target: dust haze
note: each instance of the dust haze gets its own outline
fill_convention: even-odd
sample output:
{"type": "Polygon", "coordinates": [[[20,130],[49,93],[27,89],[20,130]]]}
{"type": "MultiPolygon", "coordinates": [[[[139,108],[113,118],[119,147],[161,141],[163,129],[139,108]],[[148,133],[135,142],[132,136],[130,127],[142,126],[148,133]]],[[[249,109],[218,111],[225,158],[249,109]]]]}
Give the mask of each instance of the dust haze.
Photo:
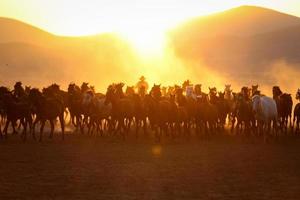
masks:
{"type": "Polygon", "coordinates": [[[239,91],[242,86],[250,86],[253,84],[259,84],[261,89],[264,94],[271,95],[271,89],[273,85],[278,85],[285,91],[294,95],[298,87],[297,78],[300,74],[299,67],[297,64],[290,64],[284,58],[264,65],[267,70],[260,72],[245,73],[241,70],[234,74],[230,73],[226,64],[217,68],[212,67],[204,62],[200,55],[197,59],[189,59],[179,56],[171,44],[167,43],[163,51],[159,54],[151,56],[141,56],[137,54],[131,45],[115,35],[111,34],[107,34],[96,38],[74,43],[73,42],[63,43],[65,45],[41,47],[42,46],[19,43],[13,43],[1,44],[0,49],[0,84],[7,86],[12,87],[15,81],[23,81],[24,85],[28,85],[41,88],[55,82],[59,84],[65,89],[70,82],[80,84],[85,81],[96,87],[96,90],[104,93],[108,85],[114,82],[123,82],[129,85],[135,85],[140,76],[144,75],[151,86],[155,83],[167,86],[176,84],[181,85],[184,81],[188,79],[194,84],[202,84],[203,91],[208,91],[208,87],[217,87],[221,92],[224,88],[224,84],[231,84],[235,91],[239,91]]]}

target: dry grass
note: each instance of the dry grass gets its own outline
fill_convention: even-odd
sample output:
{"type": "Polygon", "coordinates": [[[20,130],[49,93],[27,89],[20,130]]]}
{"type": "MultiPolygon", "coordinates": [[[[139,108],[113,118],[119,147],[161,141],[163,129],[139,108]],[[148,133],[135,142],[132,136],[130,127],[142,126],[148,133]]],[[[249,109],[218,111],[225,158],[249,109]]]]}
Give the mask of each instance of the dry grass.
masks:
{"type": "Polygon", "coordinates": [[[6,141],[0,141],[0,199],[240,199],[300,199],[300,139],[296,137],[283,138],[279,141],[273,141],[268,144],[264,144],[258,140],[249,142],[237,137],[224,136],[219,138],[214,138],[209,141],[200,141],[194,138],[189,141],[166,139],[161,145],[157,145],[151,140],[130,138],[123,142],[120,138],[91,138],[87,136],[73,135],[68,135],[64,142],[57,136],[52,140],[47,139],[41,144],[30,139],[25,143],[21,142],[18,136],[12,136],[6,141]]]}

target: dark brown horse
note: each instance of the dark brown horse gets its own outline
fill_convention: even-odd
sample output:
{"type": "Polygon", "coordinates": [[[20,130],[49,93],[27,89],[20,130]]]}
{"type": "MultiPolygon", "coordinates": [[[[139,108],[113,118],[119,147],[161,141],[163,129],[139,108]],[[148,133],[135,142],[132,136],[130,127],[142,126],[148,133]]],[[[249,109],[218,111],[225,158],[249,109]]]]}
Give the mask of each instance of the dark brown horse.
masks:
{"type": "Polygon", "coordinates": [[[81,133],[83,133],[83,119],[82,114],[83,116],[82,99],[82,95],[80,87],[73,83],[71,83],[70,85],[69,83],[67,98],[68,105],[68,109],[70,114],[70,118],[71,122],[75,127],[80,129],[81,133]]]}
{"type": "MultiPolygon", "coordinates": [[[[3,131],[5,135],[6,139],[7,137],[7,132],[9,124],[11,123],[13,129],[13,133],[16,133],[15,126],[18,120],[19,120],[21,124],[23,127],[23,132],[22,137],[25,141],[27,133],[27,125],[29,125],[29,129],[30,129],[32,124],[31,107],[30,102],[26,99],[22,97],[22,100],[15,98],[15,96],[6,88],[1,86],[0,91],[0,100],[2,104],[2,108],[4,113],[5,113],[6,119],[6,123],[3,131]]],[[[2,138],[2,134],[1,132],[1,136],[2,138]]]]}
{"type": "MultiPolygon", "coordinates": [[[[297,103],[294,109],[293,124],[293,130],[295,127],[295,134],[299,134],[300,130],[300,103],[297,103]]],[[[298,89],[296,95],[296,99],[299,100],[300,100],[300,89],[298,89]]]]}
{"type": "Polygon", "coordinates": [[[293,103],[292,99],[291,94],[283,93],[280,88],[279,86],[274,86],[272,90],[273,94],[273,99],[275,100],[277,107],[279,123],[280,123],[280,129],[286,133],[287,133],[288,129],[288,120],[290,123],[290,127],[292,127],[292,118],[291,120],[292,115],[292,111],[293,103]]]}
{"type": "Polygon", "coordinates": [[[131,123],[134,116],[134,103],[130,98],[126,98],[124,94],[122,89],[124,85],[123,83],[118,83],[120,84],[114,84],[109,86],[107,90],[106,95],[105,104],[111,103],[112,105],[112,119],[117,125],[115,128],[115,134],[119,131],[125,140],[125,135],[129,133],[131,123]]]}
{"type": "Polygon", "coordinates": [[[251,122],[253,122],[254,117],[252,111],[252,106],[251,101],[247,100],[247,97],[241,93],[237,93],[239,94],[236,94],[236,107],[235,116],[237,120],[236,129],[236,133],[238,134],[242,132],[246,134],[247,135],[249,135],[251,130],[251,122]]]}
{"type": "Polygon", "coordinates": [[[55,121],[58,116],[61,125],[62,137],[63,140],[64,138],[64,130],[65,126],[64,121],[64,105],[61,99],[45,95],[42,93],[37,89],[31,89],[30,93],[29,94],[29,98],[34,108],[36,114],[36,118],[33,124],[33,134],[34,136],[35,129],[35,125],[39,122],[41,122],[40,132],[40,136],[39,141],[42,141],[42,137],[44,129],[45,123],[48,119],[49,120],[51,128],[50,136],[48,137],[52,138],[53,137],[55,121]]]}
{"type": "Polygon", "coordinates": [[[173,106],[168,98],[162,96],[161,92],[160,85],[155,85],[155,83],[150,92],[150,95],[146,95],[145,100],[146,108],[147,106],[149,120],[152,128],[155,132],[156,139],[160,142],[164,132],[167,136],[168,134],[168,127],[174,120],[174,115],[172,111],[173,106]]]}
{"type": "Polygon", "coordinates": [[[210,102],[208,94],[202,93],[202,95],[197,97],[196,118],[196,133],[199,134],[201,133],[199,132],[204,132],[206,136],[209,136],[211,132],[212,133],[216,133],[215,132],[217,128],[218,118],[218,110],[216,105],[210,102]]]}

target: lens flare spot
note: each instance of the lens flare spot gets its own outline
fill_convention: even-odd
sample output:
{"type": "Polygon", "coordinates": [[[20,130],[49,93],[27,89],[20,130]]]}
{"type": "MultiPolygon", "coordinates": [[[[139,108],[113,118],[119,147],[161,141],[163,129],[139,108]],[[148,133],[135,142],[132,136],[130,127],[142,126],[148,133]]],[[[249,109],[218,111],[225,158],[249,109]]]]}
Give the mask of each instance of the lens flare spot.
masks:
{"type": "Polygon", "coordinates": [[[162,147],[160,145],[156,145],[152,147],[152,154],[155,156],[160,156],[162,153],[162,147]]]}

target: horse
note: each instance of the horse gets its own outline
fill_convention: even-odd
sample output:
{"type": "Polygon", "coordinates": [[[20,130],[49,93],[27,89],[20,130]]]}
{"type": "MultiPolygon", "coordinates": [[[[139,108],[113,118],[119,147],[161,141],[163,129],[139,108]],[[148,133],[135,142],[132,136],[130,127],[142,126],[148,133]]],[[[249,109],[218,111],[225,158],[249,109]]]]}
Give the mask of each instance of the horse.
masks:
{"type": "Polygon", "coordinates": [[[84,93],[82,102],[82,106],[84,109],[85,116],[89,118],[88,123],[88,134],[93,134],[94,128],[96,127],[98,133],[100,132],[102,136],[104,131],[103,124],[103,120],[111,125],[110,122],[110,118],[111,114],[112,106],[111,104],[105,104],[105,95],[101,94],[102,93],[97,93],[96,94],[94,90],[89,90],[84,93]]]}
{"type": "MultiPolygon", "coordinates": [[[[29,129],[31,129],[32,124],[31,107],[29,102],[28,99],[22,98],[22,101],[16,99],[12,93],[6,88],[6,90],[4,87],[0,89],[0,96],[3,108],[3,112],[5,113],[6,117],[6,123],[3,132],[5,134],[5,138],[7,138],[7,133],[8,127],[10,123],[12,124],[13,132],[14,133],[16,133],[15,126],[17,121],[20,120],[20,122],[23,127],[23,131],[22,136],[23,140],[26,140],[27,130],[27,126],[29,123],[29,129]]],[[[1,135],[0,135],[2,138],[2,133],[0,131],[1,135]]]]}
{"type": "Polygon", "coordinates": [[[133,101],[134,107],[134,117],[136,129],[135,130],[136,138],[138,138],[139,129],[142,127],[143,127],[144,133],[145,136],[147,132],[147,118],[146,111],[144,103],[144,98],[146,93],[144,91],[145,87],[143,86],[141,86],[139,94],[136,94],[134,88],[134,86],[127,86],[126,91],[125,93],[127,98],[129,98],[133,101]]]}
{"type": "Polygon", "coordinates": [[[279,121],[281,130],[282,130],[286,133],[287,133],[288,127],[288,121],[290,121],[290,127],[292,127],[292,111],[293,103],[292,99],[291,94],[283,93],[279,87],[280,86],[274,86],[272,90],[273,94],[273,98],[275,101],[277,106],[278,114],[279,121]]]}
{"type": "Polygon", "coordinates": [[[223,92],[218,92],[218,99],[217,103],[218,115],[218,121],[220,126],[224,131],[224,129],[226,122],[227,115],[230,113],[230,106],[228,102],[229,101],[226,101],[225,97],[225,93],[223,92]]]}
{"type": "Polygon", "coordinates": [[[273,128],[275,128],[275,132],[277,133],[277,125],[278,113],[276,104],[275,100],[271,98],[266,96],[254,95],[252,98],[252,107],[254,114],[256,121],[257,119],[259,130],[263,134],[264,138],[264,142],[265,140],[266,142],[267,136],[270,132],[271,128],[271,124],[273,121],[273,128]]]}
{"type": "Polygon", "coordinates": [[[217,128],[218,118],[218,111],[217,106],[211,103],[209,99],[209,95],[204,93],[202,93],[202,95],[197,97],[196,117],[196,133],[199,134],[200,130],[203,129],[204,129],[204,133],[208,136],[210,135],[209,132],[214,134],[217,128]]]}
{"type": "Polygon", "coordinates": [[[184,134],[187,134],[189,137],[190,135],[190,120],[191,122],[193,115],[194,117],[194,108],[192,103],[195,101],[191,98],[193,97],[187,97],[183,95],[183,89],[181,88],[177,88],[175,92],[175,97],[173,94],[171,97],[171,102],[173,106],[172,107],[171,112],[175,114],[175,125],[180,135],[181,133],[181,127],[183,124],[184,130],[184,134]]]}
{"type": "Polygon", "coordinates": [[[244,133],[248,135],[249,135],[250,131],[251,122],[253,119],[252,106],[251,101],[247,101],[241,93],[238,93],[236,96],[236,109],[235,116],[237,120],[236,129],[237,134],[244,130],[244,133]],[[243,126],[244,124],[244,128],[243,130],[243,126]]]}
{"type": "Polygon", "coordinates": [[[253,97],[255,95],[260,95],[260,91],[258,89],[259,85],[252,85],[251,90],[251,97],[253,97]]]}
{"type": "Polygon", "coordinates": [[[68,108],[70,115],[70,121],[75,127],[80,129],[81,133],[85,132],[84,131],[84,127],[82,115],[83,115],[83,111],[82,102],[83,96],[80,87],[73,83],[70,83],[68,87],[67,98],[68,104],[68,108]]]}
{"type": "MultiPolygon", "coordinates": [[[[293,122],[293,129],[296,126],[295,133],[295,134],[299,133],[300,129],[299,130],[300,126],[300,103],[297,103],[294,109],[293,122]],[[295,124],[296,122],[296,125],[295,124]]],[[[296,99],[299,100],[300,100],[300,89],[298,89],[296,95],[296,99]]]]}
{"type": "Polygon", "coordinates": [[[29,94],[29,98],[34,108],[36,114],[36,118],[33,124],[32,130],[33,135],[35,135],[35,125],[39,122],[41,122],[40,132],[40,136],[39,140],[40,142],[42,141],[42,137],[45,124],[46,121],[49,120],[51,128],[49,138],[53,138],[54,128],[54,123],[58,116],[60,122],[62,135],[62,139],[64,140],[65,127],[64,116],[64,107],[63,103],[61,99],[50,96],[48,96],[44,94],[37,89],[35,88],[34,88],[30,90],[29,94]]]}
{"type": "Polygon", "coordinates": [[[123,137],[123,139],[125,139],[125,135],[129,133],[131,123],[134,116],[134,105],[133,101],[129,98],[126,98],[124,94],[122,89],[124,85],[124,83],[117,83],[119,84],[114,84],[109,86],[107,89],[105,101],[105,105],[106,105],[111,102],[112,106],[112,121],[117,122],[117,126],[115,130],[115,134],[119,131],[123,137]]]}
{"type": "Polygon", "coordinates": [[[168,133],[168,125],[174,121],[174,110],[172,104],[168,98],[166,97],[162,97],[160,86],[161,85],[155,85],[155,83],[151,90],[149,95],[146,96],[145,101],[146,108],[148,112],[148,116],[152,130],[156,131],[155,132],[155,136],[157,141],[160,142],[164,131],[167,135],[168,133]]]}

